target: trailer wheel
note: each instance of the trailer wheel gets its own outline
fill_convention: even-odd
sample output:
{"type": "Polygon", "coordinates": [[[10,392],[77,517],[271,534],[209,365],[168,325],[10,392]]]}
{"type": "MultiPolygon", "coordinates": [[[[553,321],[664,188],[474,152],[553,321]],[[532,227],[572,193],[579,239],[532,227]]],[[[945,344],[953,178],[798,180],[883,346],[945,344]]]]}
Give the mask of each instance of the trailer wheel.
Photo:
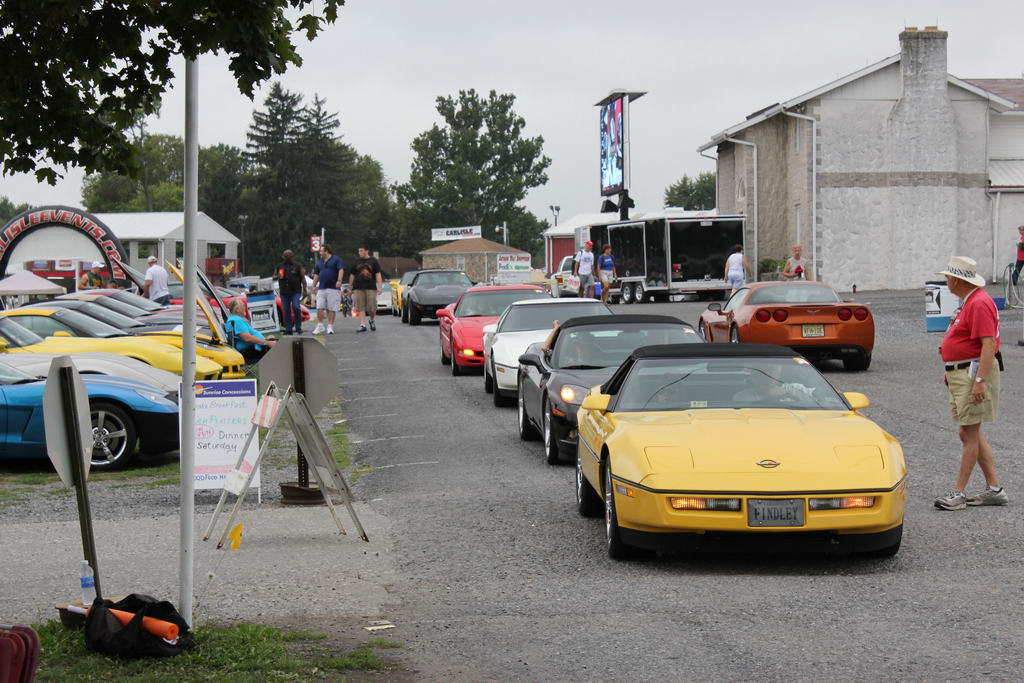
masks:
{"type": "Polygon", "coordinates": [[[633,304],[633,289],[631,283],[623,283],[621,287],[621,300],[622,304],[633,304]]]}
{"type": "Polygon", "coordinates": [[[638,282],[634,285],[633,294],[633,303],[644,303],[644,299],[645,295],[643,284],[638,282]]]}

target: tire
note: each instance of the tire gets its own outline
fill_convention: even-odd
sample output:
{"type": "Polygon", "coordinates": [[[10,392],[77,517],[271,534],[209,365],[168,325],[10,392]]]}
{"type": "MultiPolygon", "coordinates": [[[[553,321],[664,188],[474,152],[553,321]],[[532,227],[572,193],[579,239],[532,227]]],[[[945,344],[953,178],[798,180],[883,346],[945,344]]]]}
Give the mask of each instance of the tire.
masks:
{"type": "Polygon", "coordinates": [[[522,382],[520,379],[517,401],[517,407],[519,434],[521,440],[526,441],[534,441],[539,437],[534,426],[530,423],[528,415],[526,411],[522,382]]]}
{"type": "Polygon", "coordinates": [[[580,450],[578,447],[576,463],[576,498],[577,510],[580,516],[587,518],[593,518],[601,516],[603,508],[602,500],[593,487],[583,474],[580,459],[580,450]]]}
{"type": "Polygon", "coordinates": [[[741,341],[737,326],[733,324],[730,329],[730,343],[740,343],[741,341]]]}
{"type": "Polygon", "coordinates": [[[408,312],[408,305],[403,304],[401,312],[401,323],[409,323],[408,312]]]}
{"type": "Polygon", "coordinates": [[[603,469],[603,497],[606,532],[606,539],[607,551],[610,558],[616,560],[629,560],[636,556],[636,551],[622,541],[618,525],[614,497],[614,488],[610,464],[606,460],[603,469]]]}
{"type": "Polygon", "coordinates": [[[620,291],[621,303],[625,305],[632,304],[633,302],[633,289],[631,283],[622,283],[620,291]]]}
{"type": "Polygon", "coordinates": [[[484,374],[484,392],[490,394],[494,392],[494,382],[493,375],[487,371],[487,367],[485,365],[484,374]]]}
{"type": "Polygon", "coordinates": [[[643,284],[639,282],[634,284],[633,293],[633,303],[638,304],[643,303],[646,295],[645,293],[643,284]]]}
{"type": "Polygon", "coordinates": [[[713,342],[711,333],[710,329],[702,319],[699,324],[699,331],[702,338],[705,342],[709,343],[713,342]]]}
{"type": "Polygon", "coordinates": [[[897,554],[901,546],[903,526],[901,524],[898,532],[896,541],[891,545],[866,553],[867,557],[884,558],[892,557],[897,554]]]}
{"type": "Polygon", "coordinates": [[[450,365],[453,361],[451,356],[446,356],[442,346],[441,353],[441,365],[450,365]]]}
{"type": "Polygon", "coordinates": [[[865,371],[869,369],[872,357],[871,354],[858,354],[860,355],[843,358],[844,369],[847,371],[865,371]]]}
{"type": "Polygon", "coordinates": [[[542,402],[542,409],[541,422],[543,426],[542,434],[545,458],[546,463],[553,466],[561,464],[562,460],[560,456],[557,440],[555,439],[551,425],[550,410],[550,406],[546,398],[542,402]]]}
{"type": "Polygon", "coordinates": [[[91,468],[100,471],[107,471],[120,469],[128,465],[136,455],[137,433],[133,420],[125,410],[113,404],[100,402],[90,405],[90,411],[94,442],[91,458],[91,468]]]}
{"type": "Polygon", "coordinates": [[[422,318],[417,308],[410,303],[408,315],[409,321],[410,326],[417,326],[421,324],[422,318]]]}
{"type": "Polygon", "coordinates": [[[464,374],[464,370],[457,362],[454,353],[454,348],[452,355],[449,360],[451,367],[451,372],[452,376],[456,377],[460,376],[464,374]]]}
{"type": "MultiPolygon", "coordinates": [[[[493,382],[493,390],[492,394],[493,404],[496,407],[506,407],[512,404],[513,399],[510,398],[502,394],[497,382],[495,374],[493,382]]],[[[495,369],[492,363],[492,370],[495,369]]]]}

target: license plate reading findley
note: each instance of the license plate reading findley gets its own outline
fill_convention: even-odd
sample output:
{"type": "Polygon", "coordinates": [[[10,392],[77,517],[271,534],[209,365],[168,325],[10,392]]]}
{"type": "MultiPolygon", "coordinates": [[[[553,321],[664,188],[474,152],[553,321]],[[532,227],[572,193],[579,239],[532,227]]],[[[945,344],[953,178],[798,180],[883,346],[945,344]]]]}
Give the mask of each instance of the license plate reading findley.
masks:
{"type": "Polygon", "coordinates": [[[802,325],[802,337],[824,337],[824,325],[819,324],[817,325],[802,325]]]}
{"type": "Polygon", "coordinates": [[[748,525],[752,527],[798,527],[804,525],[804,505],[802,499],[748,499],[748,525]]]}

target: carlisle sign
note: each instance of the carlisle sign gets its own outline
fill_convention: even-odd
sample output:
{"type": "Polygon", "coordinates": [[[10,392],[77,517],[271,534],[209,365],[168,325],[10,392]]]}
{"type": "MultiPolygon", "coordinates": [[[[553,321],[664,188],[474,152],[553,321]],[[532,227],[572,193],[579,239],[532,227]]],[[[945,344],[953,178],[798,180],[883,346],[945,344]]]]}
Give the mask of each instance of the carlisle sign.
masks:
{"type": "Polygon", "coordinates": [[[482,237],[482,227],[478,225],[477,226],[432,228],[432,241],[447,241],[482,237]]]}

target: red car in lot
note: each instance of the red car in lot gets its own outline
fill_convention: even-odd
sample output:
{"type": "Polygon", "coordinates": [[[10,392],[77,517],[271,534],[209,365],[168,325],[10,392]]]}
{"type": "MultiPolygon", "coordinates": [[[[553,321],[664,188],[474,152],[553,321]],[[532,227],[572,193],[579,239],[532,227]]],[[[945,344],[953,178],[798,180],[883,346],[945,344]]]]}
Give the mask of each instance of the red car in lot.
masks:
{"type": "Polygon", "coordinates": [[[866,305],[843,301],[833,288],[823,283],[809,282],[766,282],[747,285],[737,290],[725,304],[713,303],[700,316],[700,331],[707,342],[764,343],[790,347],[811,358],[834,358],[842,360],[847,370],[867,370],[870,365],[875,337],[875,328],[872,314],[866,305]]]}
{"type": "Polygon", "coordinates": [[[442,364],[451,366],[452,374],[458,376],[467,368],[483,368],[483,327],[495,323],[507,307],[513,302],[527,299],[550,298],[550,294],[543,288],[533,285],[510,285],[506,286],[477,286],[467,289],[456,302],[438,311],[440,348],[442,364]]]}

